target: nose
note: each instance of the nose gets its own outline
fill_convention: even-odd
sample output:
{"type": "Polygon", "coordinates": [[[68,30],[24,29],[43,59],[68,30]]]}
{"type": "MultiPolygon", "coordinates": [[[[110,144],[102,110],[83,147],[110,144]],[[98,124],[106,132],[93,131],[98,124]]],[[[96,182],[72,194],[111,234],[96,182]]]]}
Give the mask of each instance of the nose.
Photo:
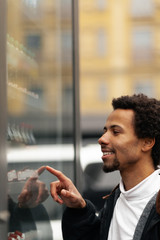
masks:
{"type": "Polygon", "coordinates": [[[107,132],[105,133],[98,139],[98,142],[101,146],[103,144],[108,145],[109,144],[109,140],[107,132]]]}

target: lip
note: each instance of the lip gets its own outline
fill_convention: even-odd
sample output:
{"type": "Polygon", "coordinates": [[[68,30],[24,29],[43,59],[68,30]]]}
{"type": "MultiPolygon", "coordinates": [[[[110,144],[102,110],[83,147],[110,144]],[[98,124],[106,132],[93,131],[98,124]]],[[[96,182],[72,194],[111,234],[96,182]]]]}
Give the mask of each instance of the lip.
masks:
{"type": "Polygon", "coordinates": [[[114,152],[113,151],[109,151],[107,152],[103,152],[102,158],[103,157],[108,157],[113,156],[114,152]]]}
{"type": "Polygon", "coordinates": [[[103,153],[102,157],[103,161],[104,159],[112,157],[114,155],[114,151],[111,149],[102,149],[102,153],[103,153]]]}
{"type": "Polygon", "coordinates": [[[113,148],[108,147],[104,146],[102,146],[101,149],[102,153],[107,152],[113,152],[114,154],[114,152],[113,148]]]}
{"type": "Polygon", "coordinates": [[[108,155],[106,156],[112,155],[115,153],[112,151],[106,151],[108,152],[103,152],[103,156],[105,156],[108,155]]]}

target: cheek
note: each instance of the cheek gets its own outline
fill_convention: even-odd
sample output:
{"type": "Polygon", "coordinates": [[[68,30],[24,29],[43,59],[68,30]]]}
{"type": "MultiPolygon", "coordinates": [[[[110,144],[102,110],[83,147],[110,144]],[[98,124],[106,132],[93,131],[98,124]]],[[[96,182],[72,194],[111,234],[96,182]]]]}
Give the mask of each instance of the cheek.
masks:
{"type": "Polygon", "coordinates": [[[114,144],[113,148],[114,146],[115,151],[126,151],[128,149],[129,143],[129,142],[124,139],[120,138],[122,139],[119,139],[115,142],[114,142],[113,146],[114,144]]]}
{"type": "Polygon", "coordinates": [[[137,142],[129,141],[121,141],[119,142],[114,145],[116,153],[119,154],[124,154],[129,155],[131,154],[132,156],[138,152],[136,151],[140,151],[139,150],[137,142]]]}
{"type": "Polygon", "coordinates": [[[131,142],[123,144],[122,144],[118,146],[117,147],[117,158],[123,158],[125,160],[130,161],[134,162],[132,161],[137,161],[139,159],[140,155],[140,149],[139,145],[135,142],[131,142]]]}

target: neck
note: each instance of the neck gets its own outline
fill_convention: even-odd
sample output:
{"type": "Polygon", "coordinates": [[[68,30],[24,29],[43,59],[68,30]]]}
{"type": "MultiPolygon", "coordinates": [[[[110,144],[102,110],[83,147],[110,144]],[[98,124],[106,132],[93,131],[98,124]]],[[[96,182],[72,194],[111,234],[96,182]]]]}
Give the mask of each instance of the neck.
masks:
{"type": "Polygon", "coordinates": [[[120,171],[120,172],[124,186],[125,190],[127,191],[129,190],[138,184],[154,172],[155,170],[153,166],[149,168],[148,168],[144,166],[142,168],[138,168],[136,167],[134,171],[133,167],[134,169],[133,165],[132,168],[129,172],[129,170],[125,171],[120,171]]]}

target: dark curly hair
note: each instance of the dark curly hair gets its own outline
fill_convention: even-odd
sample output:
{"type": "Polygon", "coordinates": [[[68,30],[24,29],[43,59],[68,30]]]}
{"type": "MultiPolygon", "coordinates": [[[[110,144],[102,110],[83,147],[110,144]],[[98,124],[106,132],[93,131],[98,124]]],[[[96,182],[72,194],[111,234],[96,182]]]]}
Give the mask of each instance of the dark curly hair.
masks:
{"type": "Polygon", "coordinates": [[[135,114],[134,125],[135,132],[137,137],[140,138],[155,138],[155,143],[152,149],[152,155],[153,161],[155,168],[156,169],[160,163],[160,101],[155,99],[156,98],[150,98],[143,94],[135,94],[131,96],[122,96],[118,98],[114,98],[112,101],[112,105],[114,110],[119,109],[131,109],[133,110],[135,114]]]}

